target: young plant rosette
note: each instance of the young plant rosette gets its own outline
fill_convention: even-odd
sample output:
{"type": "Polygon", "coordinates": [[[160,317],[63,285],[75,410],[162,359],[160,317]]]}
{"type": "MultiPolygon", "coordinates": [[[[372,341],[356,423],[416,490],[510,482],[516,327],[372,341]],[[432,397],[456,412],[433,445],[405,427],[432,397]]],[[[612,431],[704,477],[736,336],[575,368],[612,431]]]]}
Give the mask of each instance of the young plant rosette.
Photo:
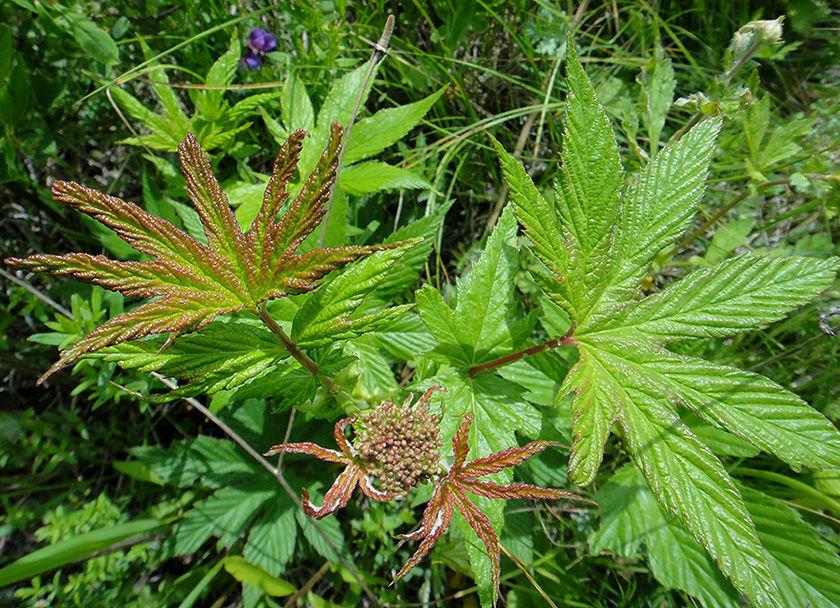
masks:
{"type": "Polygon", "coordinates": [[[439,429],[440,417],[429,412],[429,400],[435,390],[444,390],[439,386],[431,386],[412,407],[413,393],[399,406],[389,401],[375,409],[339,420],[335,425],[334,436],[340,451],[331,450],[309,442],[279,444],[271,447],[266,456],[284,453],[302,453],[312,455],[322,460],[347,465],[326,493],[321,508],[313,504],[306,489],[302,490],[304,510],[308,516],[320,519],[347,505],[357,484],[366,496],[376,501],[385,502],[400,498],[421,483],[432,481],[435,489],[425,509],[420,526],[416,531],[400,536],[403,540],[421,540],[419,547],[398,572],[394,580],[403,577],[427,555],[437,540],[447,529],[457,509],[483,542],[490,559],[494,602],[498,596],[500,581],[500,553],[498,537],[485,514],[469,498],[466,493],[507,500],[521,498],[586,500],[571,492],[519,482],[503,485],[479,479],[522,463],[557,442],[538,440],[521,447],[514,447],[466,462],[469,450],[468,437],[474,415],[466,414],[452,441],[453,463],[448,469],[441,463],[439,429]],[[351,443],[344,432],[349,425],[355,435],[351,443]]]}

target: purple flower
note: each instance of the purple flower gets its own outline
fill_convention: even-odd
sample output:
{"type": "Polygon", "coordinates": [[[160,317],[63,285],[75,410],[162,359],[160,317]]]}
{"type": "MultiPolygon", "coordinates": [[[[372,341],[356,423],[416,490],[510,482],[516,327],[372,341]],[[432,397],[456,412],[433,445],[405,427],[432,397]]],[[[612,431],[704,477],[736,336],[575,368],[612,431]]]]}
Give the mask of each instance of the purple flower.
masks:
{"type": "Polygon", "coordinates": [[[276,36],[261,28],[253,28],[249,35],[249,47],[255,52],[267,53],[275,50],[276,46],[276,36]]]}
{"type": "Polygon", "coordinates": [[[249,48],[246,52],[240,59],[240,65],[243,69],[251,71],[257,71],[261,67],[262,61],[259,55],[249,48]]]}

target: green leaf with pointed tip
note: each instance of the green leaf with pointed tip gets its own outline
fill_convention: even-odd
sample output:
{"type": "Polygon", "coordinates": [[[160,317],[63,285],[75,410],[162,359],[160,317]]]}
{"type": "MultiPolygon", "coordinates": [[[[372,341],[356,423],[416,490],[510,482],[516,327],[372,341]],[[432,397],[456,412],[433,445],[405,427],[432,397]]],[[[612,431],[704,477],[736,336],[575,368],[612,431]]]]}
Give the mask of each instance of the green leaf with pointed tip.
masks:
{"type": "MultiPolygon", "coordinates": [[[[613,130],[605,111],[599,103],[594,89],[580,65],[574,45],[570,43],[567,50],[567,80],[570,91],[565,116],[561,174],[556,187],[556,203],[563,225],[576,242],[581,261],[586,263],[607,241],[620,211],[620,191],[623,173],[613,130]]],[[[582,267],[578,272],[586,272],[582,267]]]]}
{"type": "Polygon", "coordinates": [[[619,392],[620,388],[610,373],[595,357],[591,357],[587,351],[581,349],[580,360],[568,373],[557,397],[561,398],[569,392],[577,394],[572,402],[573,416],[572,432],[573,440],[568,468],[569,477],[574,484],[580,486],[587,485],[593,481],[603,458],[604,447],[617,417],[620,404],[615,395],[619,392]]]}
{"type": "Polygon", "coordinates": [[[300,167],[303,172],[311,170],[317,162],[319,152],[324,146],[329,136],[329,126],[333,121],[347,126],[352,117],[356,101],[361,91],[361,106],[366,100],[374,81],[373,77],[378,69],[376,66],[365,90],[361,90],[370,64],[366,62],[333,82],[319,111],[315,126],[311,133],[311,137],[306,143],[302,152],[300,167]]]}
{"type": "Polygon", "coordinates": [[[400,244],[394,244],[393,248],[374,253],[328,281],[302,305],[294,319],[291,337],[303,347],[316,346],[359,335],[393,319],[410,309],[412,305],[403,305],[357,317],[353,315],[365,299],[378,285],[394,264],[412,247],[417,244],[419,239],[400,244]]]}
{"type": "Polygon", "coordinates": [[[282,92],[281,119],[286,128],[292,130],[300,129],[311,132],[315,125],[315,116],[311,101],[302,82],[294,70],[290,70],[282,92]]]}
{"type": "Polygon", "coordinates": [[[641,116],[648,133],[649,147],[651,154],[655,153],[659,148],[660,135],[673,99],[676,82],[670,58],[664,56],[664,51],[658,43],[655,48],[655,54],[643,68],[636,80],[641,88],[642,99],[644,103],[644,111],[641,116]]]}
{"type": "Polygon", "coordinates": [[[511,201],[517,218],[522,225],[531,242],[531,249],[544,264],[555,273],[562,276],[568,266],[569,251],[566,245],[567,238],[556,207],[553,202],[548,202],[538,190],[520,162],[506,152],[499,142],[490,136],[499,157],[505,182],[509,186],[511,201]]]}
{"type": "Polygon", "coordinates": [[[415,189],[430,188],[430,183],[410,171],[380,161],[369,161],[350,166],[342,170],[339,184],[350,194],[359,195],[386,190],[403,189],[415,189]]]}
{"type": "MultiPolygon", "coordinates": [[[[738,590],[747,595],[756,606],[781,607],[777,588],[748,512],[735,486],[720,461],[699,441],[664,403],[654,383],[643,377],[632,377],[632,370],[622,371],[619,421],[626,435],[625,440],[637,467],[641,470],[653,492],[669,514],[676,516],[705,548],[738,590]]],[[[614,360],[605,364],[615,373],[620,367],[614,360]]]]}
{"type": "Polygon", "coordinates": [[[727,580],[723,577],[703,547],[676,520],[668,518],[636,469],[627,465],[614,474],[593,499],[600,505],[602,514],[601,527],[589,537],[590,551],[596,555],[607,550],[623,558],[641,558],[641,545],[646,546],[646,558],[653,576],[666,587],[680,589],[695,597],[707,608],[727,608],[738,604],[738,595],[727,580]]]}
{"type": "Polygon", "coordinates": [[[381,109],[373,115],[363,119],[354,125],[345,153],[344,162],[348,164],[369,158],[402,139],[411,129],[415,127],[444,92],[446,88],[442,88],[436,92],[416,102],[392,108],[381,109]]]}
{"type": "Polygon", "coordinates": [[[636,369],[669,392],[673,398],[710,423],[723,427],[762,450],[774,454],[797,470],[804,466],[815,468],[827,468],[840,466],[840,434],[823,415],[793,394],[765,377],[691,357],[681,357],[664,350],[649,354],[640,364],[634,363],[636,369]]]}
{"type": "MultiPolygon", "coordinates": [[[[744,256],[690,275],[660,293],[639,301],[638,290],[653,258],[687,230],[702,192],[720,121],[705,120],[654,155],[622,197],[613,186],[614,173],[624,180],[619,164],[610,162],[616,142],[574,54],[569,52],[570,89],[560,184],[553,206],[544,199],[512,158],[499,151],[517,214],[536,254],[556,276],[535,274],[536,281],[555,302],[565,308],[574,322],[572,340],[580,359],[567,376],[558,397],[574,392],[570,475],[575,484],[594,480],[612,425],[620,423],[623,439],[657,500],[700,542],[736,587],[756,606],[780,606],[782,601],[758,535],[742,498],[722,464],[679,418],[674,405],[684,405],[717,430],[726,431],[756,447],[771,452],[796,467],[825,467],[840,464],[840,435],[828,420],[790,393],[760,376],[673,353],[662,348],[665,341],[699,337],[722,337],[780,319],[789,310],[804,303],[831,284],[838,261],[744,256]]],[[[722,451],[745,450],[728,442],[722,451]]],[[[711,444],[720,439],[707,433],[711,444]]]]}
{"type": "Polygon", "coordinates": [[[334,123],[329,145],[298,196],[289,203],[286,187],[297,166],[304,133],[298,130],[281,149],[265,191],[264,202],[246,235],[240,230],[233,212],[194,136],[188,135],[178,148],[187,182],[187,190],[200,219],[206,238],[206,245],[190,237],[167,221],[149,214],[136,205],[70,182],[53,182],[53,196],[110,227],[135,249],[154,258],[140,262],[110,260],[104,256],[73,253],[62,256],[38,254],[24,259],[10,258],[5,262],[22,269],[72,276],[127,295],[153,299],[126,313],[109,320],[67,350],[39,381],[87,353],[152,334],[171,333],[167,344],[180,334],[203,329],[217,316],[245,310],[252,311],[268,300],[311,291],[325,275],[363,256],[397,246],[347,246],[296,253],[300,244],[321,223],[336,175],[342,128],[334,123]]]}
{"type": "Polygon", "coordinates": [[[838,264],[836,258],[818,259],[799,257],[769,257],[746,254],[722,262],[716,266],[694,272],[659,293],[646,298],[621,318],[610,320],[597,332],[599,336],[607,332],[623,335],[636,333],[662,341],[672,341],[696,337],[724,337],[783,319],[787,312],[808,302],[832,284],[838,264]]]}
{"type": "Polygon", "coordinates": [[[584,306],[579,314],[579,334],[594,330],[618,314],[636,298],[639,287],[651,262],[662,249],[675,241],[689,226],[699,200],[705,188],[705,181],[720,122],[710,120],[697,125],[677,141],[659,151],[642,170],[627,194],[621,221],[616,227],[616,234],[608,252],[604,254],[605,263],[596,269],[600,274],[594,278],[595,284],[587,283],[590,289],[582,300],[584,306]]]}

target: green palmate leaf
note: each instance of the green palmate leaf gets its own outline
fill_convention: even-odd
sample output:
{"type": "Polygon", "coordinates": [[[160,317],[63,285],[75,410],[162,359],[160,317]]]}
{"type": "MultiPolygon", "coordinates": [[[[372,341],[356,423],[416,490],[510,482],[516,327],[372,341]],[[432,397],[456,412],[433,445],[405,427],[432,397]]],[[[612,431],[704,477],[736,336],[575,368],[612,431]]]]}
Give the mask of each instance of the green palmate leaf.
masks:
{"type": "Polygon", "coordinates": [[[621,221],[617,227],[614,243],[606,256],[607,262],[599,270],[603,271],[590,292],[583,298],[584,314],[578,314],[580,332],[597,327],[620,312],[634,298],[650,263],[661,250],[672,243],[688,228],[702,194],[715,139],[720,127],[719,121],[706,121],[696,126],[675,143],[659,151],[644,168],[627,194],[621,221]]]}
{"type": "Polygon", "coordinates": [[[206,238],[206,244],[193,239],[163,219],[151,215],[135,205],[70,182],[54,182],[52,191],[57,199],[88,214],[112,229],[135,249],[154,258],[143,262],[126,262],[76,252],[62,256],[37,254],[24,259],[10,258],[6,263],[33,271],[69,275],[132,296],[156,298],[105,323],[64,352],[40,381],[84,354],[147,335],[171,332],[167,345],[179,334],[198,330],[208,325],[216,316],[241,311],[253,312],[265,301],[312,290],[326,274],[372,252],[397,246],[347,246],[296,253],[297,248],[321,221],[335,179],[342,129],[335,123],[327,149],[298,196],[287,205],[287,185],[296,168],[304,133],[298,130],[281,149],[266,189],[263,204],[246,235],[239,228],[235,216],[195,138],[190,135],[179,146],[182,167],[186,176],[188,193],[199,216],[206,238]],[[285,214],[276,218],[285,205],[285,214]]]}
{"type": "Polygon", "coordinates": [[[481,256],[464,279],[458,281],[456,306],[453,311],[444,301],[439,292],[427,286],[417,292],[416,299],[421,318],[438,341],[435,353],[445,361],[457,367],[466,368],[491,359],[498,353],[509,351],[516,340],[531,332],[533,319],[517,320],[514,307],[513,276],[518,266],[518,252],[515,246],[516,224],[509,210],[502,215],[481,256]]]}
{"type": "MultiPolygon", "coordinates": [[[[677,415],[675,404],[683,405],[716,430],[723,430],[798,467],[836,467],[840,462],[840,435],[830,422],[795,396],[765,378],[695,358],[679,356],[663,348],[665,342],[688,338],[723,337],[781,319],[790,309],[802,305],[831,284],[838,261],[744,255],[690,275],[655,295],[639,301],[637,293],[650,263],[661,250],[675,241],[687,229],[702,192],[720,121],[706,120],[654,155],[622,196],[618,185],[623,179],[612,131],[573,53],[569,53],[570,98],[567,111],[562,170],[554,202],[550,203],[538,193],[525,172],[506,152],[499,150],[505,178],[511,188],[513,207],[537,256],[554,276],[534,275],[551,299],[566,309],[574,323],[572,339],[580,355],[557,396],[574,393],[570,479],[578,485],[594,480],[612,427],[620,425],[625,444],[656,499],[668,514],[675,515],[735,585],[756,606],[781,606],[783,601],[746,504],[722,464],[677,415]]],[[[728,440],[722,444],[724,453],[747,451],[728,440]]],[[[721,437],[706,433],[713,443],[721,437]]]]}
{"type": "Polygon", "coordinates": [[[840,569],[840,559],[834,549],[821,539],[811,526],[805,523],[794,510],[777,500],[754,490],[742,488],[742,492],[760,538],[767,552],[770,568],[779,584],[779,588],[785,606],[809,606],[813,608],[831,608],[840,605],[840,579],[835,575],[840,569]]]}
{"type": "Polygon", "coordinates": [[[607,551],[627,559],[642,557],[641,545],[645,545],[647,558],[652,575],[666,587],[680,589],[695,597],[707,608],[727,608],[738,604],[737,593],[717,569],[703,547],[675,520],[668,518],[638,472],[632,467],[625,466],[613,475],[594,497],[602,510],[601,527],[589,537],[590,551],[595,555],[607,551]]]}

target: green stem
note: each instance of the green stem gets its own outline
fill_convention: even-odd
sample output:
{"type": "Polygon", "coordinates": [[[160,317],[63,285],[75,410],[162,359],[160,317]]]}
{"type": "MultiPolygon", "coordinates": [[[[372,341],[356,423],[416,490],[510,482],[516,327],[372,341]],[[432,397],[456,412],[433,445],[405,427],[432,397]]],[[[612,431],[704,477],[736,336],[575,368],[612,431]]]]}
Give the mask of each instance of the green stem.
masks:
{"type": "Polygon", "coordinates": [[[542,344],[530,347],[517,352],[506,355],[482,364],[470,367],[467,373],[471,377],[487,371],[513,362],[528,356],[536,354],[550,348],[555,348],[562,345],[574,344],[575,342],[572,336],[573,330],[571,329],[561,338],[555,338],[547,341],[542,344]]]}
{"type": "Polygon", "coordinates": [[[332,380],[320,373],[317,363],[301,350],[297,346],[270,315],[267,311],[265,303],[260,303],[257,307],[256,314],[267,328],[276,336],[292,356],[296,360],[332,394],[334,390],[334,384],[332,380]]]}
{"type": "Polygon", "coordinates": [[[385,56],[393,31],[395,19],[393,15],[389,15],[380,38],[375,45],[370,57],[368,69],[355,103],[349,122],[345,130],[340,152],[334,180],[331,189],[318,246],[322,248],[326,237],[326,231],[329,223],[333,199],[349,137],[363,97],[375,68],[385,56]]]}

